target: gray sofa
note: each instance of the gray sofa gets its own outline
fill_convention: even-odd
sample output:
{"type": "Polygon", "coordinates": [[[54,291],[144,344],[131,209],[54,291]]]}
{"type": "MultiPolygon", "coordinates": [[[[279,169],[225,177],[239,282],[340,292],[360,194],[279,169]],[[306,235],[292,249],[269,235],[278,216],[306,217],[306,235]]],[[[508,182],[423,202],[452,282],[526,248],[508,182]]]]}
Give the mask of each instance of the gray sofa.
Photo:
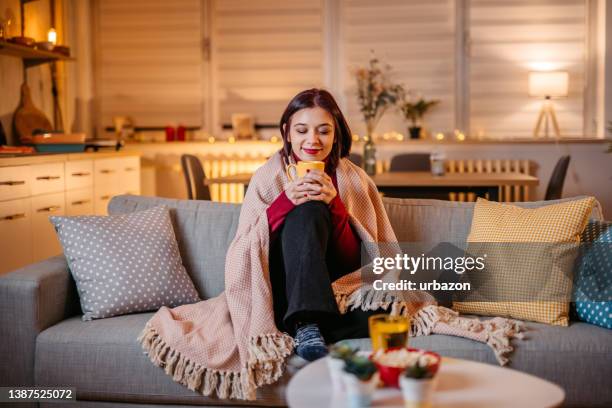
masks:
{"type": "MultiPolygon", "coordinates": [[[[153,312],[135,314],[83,322],[76,289],[63,256],[58,256],[0,277],[0,386],[75,386],[79,404],[40,403],[42,407],[146,407],[200,405],[217,406],[246,404],[240,401],[224,401],[199,395],[176,383],[160,369],[152,365],[135,339],[153,312]]],[[[517,343],[510,367],[553,381],[566,389],[566,406],[612,406],[612,331],[585,323],[573,322],[568,328],[528,323],[527,339],[517,343]]],[[[236,230],[240,206],[202,201],[176,200],[125,195],[113,198],[109,205],[109,213],[114,214],[130,212],[161,204],[171,207],[175,229],[184,263],[202,297],[209,298],[223,290],[223,268],[226,250],[236,230]]],[[[384,198],[385,206],[399,240],[405,242],[437,242],[466,240],[471,222],[473,203],[384,198]]],[[[437,335],[411,339],[412,345],[437,351],[443,355],[496,364],[493,354],[486,345],[461,338],[437,335]]],[[[259,389],[256,406],[285,406],[284,390],[290,377],[297,369],[291,361],[287,373],[277,384],[259,389]]],[[[540,206],[544,203],[520,203],[526,207],[540,206]]],[[[600,209],[595,209],[591,217],[601,218],[600,209]]],[[[32,404],[19,403],[18,407],[37,406],[32,404]]]]}

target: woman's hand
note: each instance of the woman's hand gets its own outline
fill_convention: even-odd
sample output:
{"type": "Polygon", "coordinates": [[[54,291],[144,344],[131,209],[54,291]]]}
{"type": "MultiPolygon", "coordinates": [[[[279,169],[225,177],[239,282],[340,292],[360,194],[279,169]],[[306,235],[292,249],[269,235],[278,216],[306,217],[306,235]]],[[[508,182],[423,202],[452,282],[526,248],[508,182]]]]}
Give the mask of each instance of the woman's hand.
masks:
{"type": "Polygon", "coordinates": [[[322,171],[315,169],[308,172],[302,179],[308,188],[306,192],[308,200],[318,201],[322,201],[327,204],[328,204],[336,197],[337,193],[330,176],[322,171]]]}
{"type": "Polygon", "coordinates": [[[299,178],[294,181],[290,182],[285,189],[285,193],[288,199],[296,206],[308,201],[309,201],[307,192],[310,191],[310,186],[304,182],[304,178],[299,178]]]}

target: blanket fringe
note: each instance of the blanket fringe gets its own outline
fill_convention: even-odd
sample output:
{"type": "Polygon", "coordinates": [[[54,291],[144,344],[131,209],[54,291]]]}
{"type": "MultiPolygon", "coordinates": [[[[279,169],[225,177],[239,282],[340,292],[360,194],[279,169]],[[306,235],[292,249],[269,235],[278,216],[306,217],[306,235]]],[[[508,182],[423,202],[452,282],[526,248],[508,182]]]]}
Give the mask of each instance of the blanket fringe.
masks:
{"type": "Polygon", "coordinates": [[[372,286],[368,287],[364,285],[349,295],[345,294],[336,294],[336,300],[341,313],[359,308],[365,311],[381,308],[388,310],[391,305],[390,315],[410,316],[411,320],[410,336],[422,336],[434,333],[439,326],[446,325],[452,330],[439,330],[439,334],[448,334],[461,335],[462,332],[482,340],[492,349],[499,364],[503,366],[509,362],[507,355],[514,350],[510,343],[511,338],[523,339],[524,324],[516,320],[498,317],[482,321],[477,318],[462,317],[456,311],[437,305],[420,306],[418,301],[414,302],[407,301],[390,292],[375,290],[372,286]]]}
{"type": "Polygon", "coordinates": [[[149,357],[152,363],[161,368],[177,382],[205,396],[217,395],[221,400],[226,398],[249,400],[255,400],[257,387],[275,382],[283,373],[286,360],[293,350],[293,339],[285,334],[268,334],[251,337],[248,348],[249,360],[246,367],[239,372],[227,371],[207,368],[186,357],[176,350],[171,348],[148,322],[137,339],[149,357]]]}

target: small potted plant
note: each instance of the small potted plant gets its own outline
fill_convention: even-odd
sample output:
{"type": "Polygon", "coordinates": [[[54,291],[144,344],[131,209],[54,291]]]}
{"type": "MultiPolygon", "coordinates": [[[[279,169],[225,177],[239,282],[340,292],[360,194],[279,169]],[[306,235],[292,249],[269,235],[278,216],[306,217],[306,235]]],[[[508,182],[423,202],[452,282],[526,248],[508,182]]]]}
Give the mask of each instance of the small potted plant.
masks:
{"type": "Polygon", "coordinates": [[[410,364],[405,369],[400,378],[400,386],[405,404],[412,407],[425,408],[431,407],[433,394],[436,383],[436,376],[440,363],[441,358],[438,354],[430,352],[421,352],[419,356],[410,364]]]}
{"type": "Polygon", "coordinates": [[[410,139],[419,139],[421,135],[422,124],[422,120],[425,114],[433,107],[439,104],[440,100],[426,100],[421,97],[415,98],[411,91],[403,94],[399,101],[399,107],[405,119],[410,121],[411,126],[409,127],[410,139]]]}
{"type": "Polygon", "coordinates": [[[368,357],[360,355],[355,355],[345,361],[345,363],[342,374],[342,378],[348,400],[349,406],[353,408],[367,407],[371,404],[372,394],[378,384],[379,379],[376,366],[368,357]]]}
{"type": "Polygon", "coordinates": [[[329,371],[332,382],[333,391],[336,392],[343,390],[342,373],[346,360],[348,360],[355,356],[358,351],[358,348],[354,348],[345,342],[340,342],[330,347],[329,359],[327,361],[329,371]]]}

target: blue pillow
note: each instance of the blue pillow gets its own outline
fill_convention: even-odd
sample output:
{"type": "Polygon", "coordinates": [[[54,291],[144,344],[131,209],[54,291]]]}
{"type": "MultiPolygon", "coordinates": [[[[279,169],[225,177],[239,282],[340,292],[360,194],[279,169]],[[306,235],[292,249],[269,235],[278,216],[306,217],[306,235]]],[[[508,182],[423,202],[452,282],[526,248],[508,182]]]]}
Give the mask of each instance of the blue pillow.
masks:
{"type": "Polygon", "coordinates": [[[583,253],[578,265],[574,281],[575,313],[578,319],[593,324],[612,330],[612,222],[590,221],[582,234],[581,239],[583,243],[583,253]]]}

